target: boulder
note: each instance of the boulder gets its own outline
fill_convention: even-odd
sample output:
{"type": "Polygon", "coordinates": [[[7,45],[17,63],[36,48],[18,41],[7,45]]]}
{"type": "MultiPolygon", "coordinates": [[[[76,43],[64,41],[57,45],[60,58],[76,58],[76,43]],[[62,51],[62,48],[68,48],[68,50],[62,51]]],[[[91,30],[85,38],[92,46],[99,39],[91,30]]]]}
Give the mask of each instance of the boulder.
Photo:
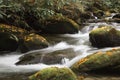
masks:
{"type": "Polygon", "coordinates": [[[89,20],[90,19],[95,19],[95,17],[92,12],[86,11],[88,12],[81,13],[80,16],[81,22],[85,22],[89,20]]]}
{"type": "Polygon", "coordinates": [[[120,19],[120,14],[117,14],[112,17],[114,19],[120,19]]]}
{"type": "Polygon", "coordinates": [[[98,11],[94,11],[93,14],[95,16],[98,18],[101,18],[105,15],[103,11],[101,10],[96,10],[98,11]]]}
{"type": "Polygon", "coordinates": [[[17,37],[18,39],[18,47],[19,45],[18,50],[20,50],[22,52],[26,52],[31,50],[45,48],[46,46],[47,48],[49,44],[45,38],[37,34],[33,33],[30,32],[25,30],[26,29],[22,29],[17,27],[4,24],[0,24],[0,32],[7,33],[8,33],[17,37]]]}
{"type": "Polygon", "coordinates": [[[89,39],[92,45],[92,46],[100,48],[107,47],[109,47],[120,46],[120,31],[115,29],[116,28],[113,28],[109,26],[103,26],[101,27],[100,27],[91,31],[89,35],[90,38],[89,39]]]}
{"type": "Polygon", "coordinates": [[[116,66],[120,65],[120,56],[119,58],[120,52],[120,48],[117,49],[113,48],[113,49],[106,51],[99,51],[90,55],[89,55],[86,57],[81,59],[71,66],[71,69],[75,71],[76,72],[84,72],[91,71],[104,70],[102,71],[107,70],[111,70],[112,69],[113,70],[116,66]]]}
{"type": "Polygon", "coordinates": [[[117,14],[113,16],[112,19],[114,19],[115,22],[120,23],[120,14],[117,14]]]}
{"type": "Polygon", "coordinates": [[[0,32],[0,51],[15,51],[18,47],[18,43],[19,41],[17,37],[13,34],[12,34],[5,32],[0,32]]]}
{"type": "Polygon", "coordinates": [[[20,65],[35,64],[39,63],[50,64],[61,64],[65,62],[65,60],[64,62],[65,58],[70,59],[74,58],[76,55],[77,54],[73,51],[74,50],[70,48],[68,49],[60,50],[49,53],[37,52],[32,52],[28,54],[26,54],[20,57],[19,59],[20,59],[16,64],[16,65],[20,65]]]}
{"type": "Polygon", "coordinates": [[[20,45],[19,46],[21,47],[19,47],[22,53],[23,52],[27,52],[27,51],[39,49],[48,47],[49,44],[45,38],[37,34],[33,33],[26,35],[24,35],[23,39],[20,40],[20,45]]]}
{"type": "Polygon", "coordinates": [[[79,27],[79,25],[71,19],[68,18],[61,15],[57,16],[56,15],[51,17],[50,18],[43,21],[42,22],[41,24],[43,24],[41,30],[42,33],[58,34],[62,34],[69,33],[73,34],[74,33],[78,33],[79,27]]]}
{"type": "Polygon", "coordinates": [[[53,67],[49,67],[51,68],[46,68],[42,70],[41,70],[33,75],[29,77],[29,80],[77,80],[77,77],[76,76],[70,69],[66,68],[61,68],[53,67]]]}
{"type": "Polygon", "coordinates": [[[0,32],[5,32],[16,35],[18,38],[22,38],[21,35],[24,36],[26,34],[28,34],[28,31],[24,30],[26,29],[19,28],[15,26],[4,24],[0,24],[0,32]]]}

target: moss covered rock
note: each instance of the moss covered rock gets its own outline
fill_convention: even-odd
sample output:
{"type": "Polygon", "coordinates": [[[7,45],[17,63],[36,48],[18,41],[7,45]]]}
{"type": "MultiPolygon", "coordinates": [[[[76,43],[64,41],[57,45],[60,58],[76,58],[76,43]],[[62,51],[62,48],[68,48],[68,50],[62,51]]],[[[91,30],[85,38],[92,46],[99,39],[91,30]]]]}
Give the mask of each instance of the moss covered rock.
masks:
{"type": "Polygon", "coordinates": [[[15,26],[4,24],[0,24],[0,32],[5,32],[13,34],[20,38],[21,38],[21,34],[22,35],[28,34],[28,33],[25,29],[19,28],[15,26]]]}
{"type": "Polygon", "coordinates": [[[79,72],[92,71],[96,70],[96,71],[100,69],[102,70],[102,69],[106,70],[110,70],[114,68],[115,67],[120,64],[120,56],[119,58],[120,53],[120,49],[119,48],[117,49],[113,49],[106,51],[99,51],[90,55],[86,57],[81,59],[71,66],[71,69],[77,72],[78,71],[79,72]]]}
{"type": "Polygon", "coordinates": [[[35,74],[29,77],[29,80],[77,80],[77,77],[76,76],[71,70],[67,68],[63,68],[51,67],[52,68],[48,68],[41,70],[35,74]]]}
{"type": "Polygon", "coordinates": [[[71,19],[65,17],[61,15],[56,15],[58,16],[53,16],[48,19],[47,19],[41,22],[43,23],[40,23],[44,25],[42,25],[43,27],[41,28],[42,32],[42,33],[46,33],[57,34],[73,33],[77,33],[79,29],[79,25],[71,19]]]}
{"type": "Polygon", "coordinates": [[[60,50],[49,53],[39,52],[41,51],[37,52],[34,52],[27,54],[24,55],[19,58],[20,60],[15,64],[17,65],[21,65],[34,64],[38,63],[51,64],[61,64],[65,62],[63,61],[65,58],[70,59],[74,58],[76,55],[76,54],[73,49],[69,48],[69,49],[60,50]]]}
{"type": "Polygon", "coordinates": [[[15,51],[18,47],[18,41],[19,41],[17,37],[15,35],[5,32],[0,32],[0,51],[15,51]]]}
{"type": "Polygon", "coordinates": [[[43,48],[48,47],[49,44],[45,38],[37,34],[31,33],[32,34],[24,35],[24,37],[25,38],[21,39],[20,45],[20,49],[22,52],[26,52],[32,50],[39,49],[43,48]]]}
{"type": "Polygon", "coordinates": [[[48,47],[49,44],[45,38],[37,34],[29,32],[24,29],[19,28],[17,27],[4,24],[0,24],[0,32],[7,33],[9,33],[9,35],[13,35],[17,37],[18,39],[18,46],[20,47],[18,47],[21,52],[25,52],[36,49],[40,49],[43,48],[48,47]]]}
{"type": "Polygon", "coordinates": [[[109,47],[120,46],[120,31],[115,29],[116,28],[113,28],[109,26],[103,26],[101,27],[91,31],[89,35],[91,37],[89,39],[92,45],[92,46],[100,48],[107,47],[109,47]]]}

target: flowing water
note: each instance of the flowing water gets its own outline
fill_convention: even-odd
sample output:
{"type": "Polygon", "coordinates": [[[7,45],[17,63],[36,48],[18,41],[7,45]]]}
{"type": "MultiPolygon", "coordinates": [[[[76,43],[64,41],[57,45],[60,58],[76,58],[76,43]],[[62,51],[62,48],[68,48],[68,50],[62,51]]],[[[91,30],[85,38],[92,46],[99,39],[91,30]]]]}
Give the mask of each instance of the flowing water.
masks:
{"type": "MultiPolygon", "coordinates": [[[[78,60],[81,58],[93,53],[97,51],[106,50],[112,49],[110,48],[112,47],[102,49],[98,49],[94,47],[92,47],[89,41],[89,32],[94,29],[98,27],[100,25],[111,25],[115,27],[116,29],[120,29],[120,24],[116,23],[105,23],[101,22],[103,23],[88,23],[83,29],[78,32],[80,33],[74,34],[70,34],[54,35],[43,35],[47,38],[51,44],[49,47],[44,49],[32,51],[31,52],[39,52],[41,51],[43,53],[49,53],[54,51],[66,49],[71,48],[73,48],[74,52],[78,53],[77,54],[76,58],[75,56],[72,60],[70,60],[66,58],[63,59],[65,60],[61,60],[63,64],[45,65],[47,64],[42,63],[31,65],[22,65],[16,66],[15,63],[20,59],[18,58],[24,54],[22,54],[17,52],[13,52],[5,55],[1,55],[0,58],[0,80],[27,80],[26,76],[28,76],[37,71],[44,68],[53,66],[62,67],[69,67],[73,64],[78,60]]],[[[29,52],[27,53],[26,54],[30,53],[29,52]]],[[[96,80],[98,79],[93,79],[96,80]]],[[[118,80],[120,79],[115,79],[118,80]]]]}

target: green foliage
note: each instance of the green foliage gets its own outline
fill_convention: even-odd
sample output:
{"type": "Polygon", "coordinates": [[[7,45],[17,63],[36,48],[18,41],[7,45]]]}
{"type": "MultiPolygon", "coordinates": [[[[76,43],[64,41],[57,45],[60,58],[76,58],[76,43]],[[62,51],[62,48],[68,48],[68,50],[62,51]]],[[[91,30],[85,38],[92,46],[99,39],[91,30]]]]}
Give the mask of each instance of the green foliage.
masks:
{"type": "Polygon", "coordinates": [[[109,9],[114,9],[116,11],[120,12],[120,0],[103,0],[104,4],[108,6],[109,9]]]}

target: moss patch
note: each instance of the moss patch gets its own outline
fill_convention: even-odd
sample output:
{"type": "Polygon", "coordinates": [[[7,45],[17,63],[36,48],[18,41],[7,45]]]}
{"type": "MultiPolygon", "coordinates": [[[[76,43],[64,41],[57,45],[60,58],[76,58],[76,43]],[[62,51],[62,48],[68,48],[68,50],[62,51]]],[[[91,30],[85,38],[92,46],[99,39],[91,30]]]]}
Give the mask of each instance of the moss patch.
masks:
{"type": "Polygon", "coordinates": [[[69,69],[68,68],[64,68],[50,67],[52,68],[47,68],[40,71],[33,75],[28,78],[31,80],[77,80],[77,78],[75,74],[69,69]]]}

